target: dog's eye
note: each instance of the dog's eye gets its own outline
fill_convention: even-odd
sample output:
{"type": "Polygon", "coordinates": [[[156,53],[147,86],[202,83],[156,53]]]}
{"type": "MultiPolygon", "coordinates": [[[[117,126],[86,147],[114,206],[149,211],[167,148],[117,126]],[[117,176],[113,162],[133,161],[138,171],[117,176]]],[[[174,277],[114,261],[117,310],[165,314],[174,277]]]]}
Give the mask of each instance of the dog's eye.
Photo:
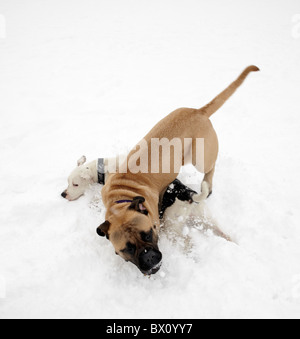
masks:
{"type": "Polygon", "coordinates": [[[145,242],[150,242],[148,243],[152,242],[153,234],[153,232],[151,228],[150,232],[146,233],[145,232],[141,232],[141,239],[145,242]]]}
{"type": "Polygon", "coordinates": [[[80,185],[76,184],[73,184],[74,187],[78,187],[80,185]]]}
{"type": "Polygon", "coordinates": [[[134,244],[128,243],[127,242],[126,248],[126,252],[132,255],[136,252],[136,246],[134,244]]]}
{"type": "Polygon", "coordinates": [[[130,255],[134,255],[136,251],[136,245],[133,244],[129,242],[127,242],[126,247],[126,248],[121,250],[121,252],[126,253],[130,255]]]}

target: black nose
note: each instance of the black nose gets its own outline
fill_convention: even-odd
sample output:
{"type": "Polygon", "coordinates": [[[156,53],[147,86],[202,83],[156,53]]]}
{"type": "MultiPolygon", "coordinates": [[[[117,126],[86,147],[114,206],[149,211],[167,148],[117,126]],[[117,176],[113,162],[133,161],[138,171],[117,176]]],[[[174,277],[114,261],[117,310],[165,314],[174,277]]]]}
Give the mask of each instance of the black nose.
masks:
{"type": "Polygon", "coordinates": [[[160,263],[162,259],[162,255],[161,252],[155,249],[151,248],[147,247],[149,248],[145,248],[139,256],[139,267],[142,272],[146,274],[152,274],[156,273],[159,269],[160,267],[160,263]]]}
{"type": "Polygon", "coordinates": [[[64,198],[66,198],[67,194],[65,191],[61,193],[61,196],[64,198]]]}

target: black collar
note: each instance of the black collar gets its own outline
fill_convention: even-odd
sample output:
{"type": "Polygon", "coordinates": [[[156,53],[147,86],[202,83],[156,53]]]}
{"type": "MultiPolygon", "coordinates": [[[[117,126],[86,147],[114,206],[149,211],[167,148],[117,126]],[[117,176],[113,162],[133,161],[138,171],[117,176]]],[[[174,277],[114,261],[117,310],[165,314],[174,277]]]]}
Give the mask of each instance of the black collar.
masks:
{"type": "Polygon", "coordinates": [[[99,158],[98,161],[97,166],[98,182],[100,184],[104,185],[105,183],[105,167],[104,160],[103,158],[99,158]]]}

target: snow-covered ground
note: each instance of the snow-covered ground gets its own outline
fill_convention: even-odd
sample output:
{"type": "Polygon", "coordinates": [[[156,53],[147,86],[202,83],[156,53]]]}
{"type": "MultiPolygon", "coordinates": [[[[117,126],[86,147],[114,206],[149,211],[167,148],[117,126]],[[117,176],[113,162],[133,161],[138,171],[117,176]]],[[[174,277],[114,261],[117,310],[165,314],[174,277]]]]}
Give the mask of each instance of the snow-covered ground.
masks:
{"type": "MultiPolygon", "coordinates": [[[[205,1],[195,0],[110,0],[62,0],[36,1],[0,0],[0,178],[0,318],[17,317],[167,318],[300,317],[300,213],[299,209],[300,51],[300,5],[298,0],[205,1]],[[236,78],[243,69],[251,63],[260,67],[261,73],[252,73],[235,95],[211,119],[219,136],[220,152],[215,177],[214,192],[207,202],[207,207],[221,229],[237,243],[230,243],[221,238],[191,230],[192,248],[186,252],[181,240],[162,230],[160,245],[164,260],[161,271],[149,278],[142,275],[135,267],[116,256],[110,242],[96,235],[95,229],[104,219],[104,210],[98,184],[79,200],[71,203],[59,197],[67,185],[67,177],[81,155],[85,154],[89,160],[110,155],[131,147],[145,135],[151,127],[172,110],[181,106],[198,107],[204,105],[236,78]]],[[[180,175],[183,181],[198,189],[202,177],[192,171],[180,175]]]]}

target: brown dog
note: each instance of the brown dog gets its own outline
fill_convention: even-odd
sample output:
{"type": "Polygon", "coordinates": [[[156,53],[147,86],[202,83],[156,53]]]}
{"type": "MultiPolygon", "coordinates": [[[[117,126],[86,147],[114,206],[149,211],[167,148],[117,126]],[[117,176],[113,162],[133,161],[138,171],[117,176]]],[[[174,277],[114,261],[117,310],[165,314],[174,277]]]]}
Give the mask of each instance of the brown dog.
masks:
{"type": "Polygon", "coordinates": [[[104,204],[107,210],[106,215],[106,221],[98,227],[97,231],[100,236],[105,236],[112,242],[116,253],[126,260],[135,264],[141,272],[148,275],[156,273],[160,267],[162,255],[158,248],[158,234],[160,225],[158,210],[159,201],[166,188],[177,177],[182,163],[186,164],[187,160],[195,166],[197,170],[205,174],[201,187],[202,193],[193,197],[194,201],[199,201],[207,197],[212,191],[212,183],[218,151],[218,141],[216,133],[210,121],[209,117],[220,108],[242,83],[250,72],[260,70],[255,66],[248,66],[234,82],[208,104],[201,109],[181,108],[176,110],[160,121],[128,155],[122,171],[119,168],[118,173],[109,175],[105,185],[102,190],[102,196],[104,204]],[[170,152],[167,160],[162,147],[156,148],[158,140],[170,140],[175,152],[170,152]],[[203,140],[203,147],[197,148],[198,140],[203,140]],[[170,169],[165,171],[165,165],[169,165],[170,169]],[[142,161],[144,165],[141,169],[142,161]]]}

